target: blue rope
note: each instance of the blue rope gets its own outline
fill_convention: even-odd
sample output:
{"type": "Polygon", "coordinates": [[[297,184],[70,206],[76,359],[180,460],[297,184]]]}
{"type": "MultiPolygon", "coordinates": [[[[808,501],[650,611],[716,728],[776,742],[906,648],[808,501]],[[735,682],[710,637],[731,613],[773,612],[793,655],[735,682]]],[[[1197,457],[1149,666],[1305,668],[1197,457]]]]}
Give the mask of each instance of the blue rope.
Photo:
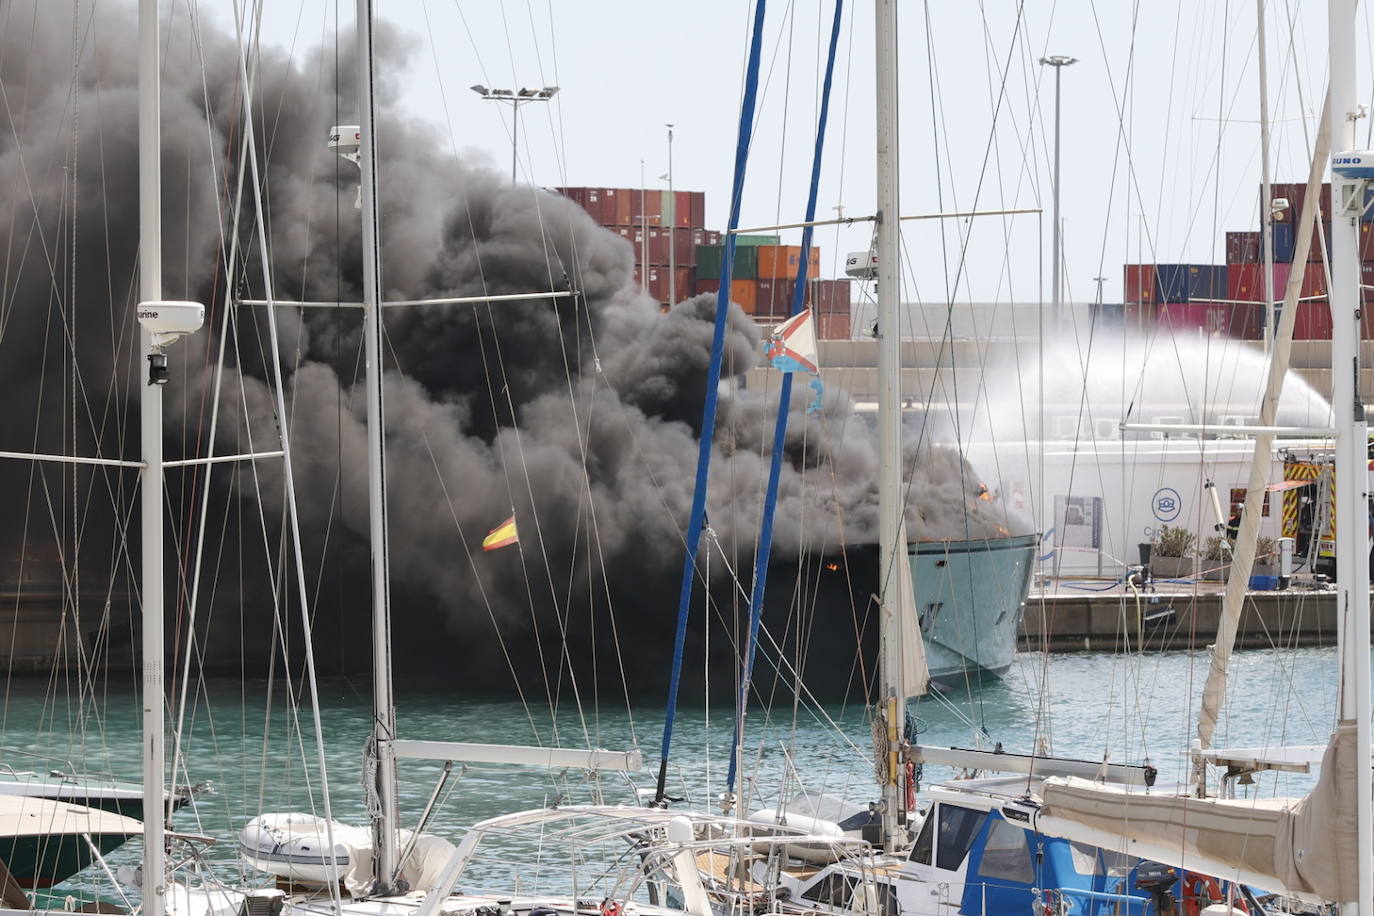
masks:
{"type": "MultiPolygon", "coordinates": [[[[760,626],[770,558],[775,515],[794,373],[783,373],[780,390],[769,476],[755,563],[754,583],[750,605],[750,624],[746,642],[739,702],[727,778],[727,791],[733,792],[737,774],[738,755],[735,751],[742,740],[742,726],[748,703],[758,631],[760,626]]],[[[820,173],[832,83],[842,20],[843,0],[836,0],[814,150],[812,171],[805,218],[808,223],[815,219],[820,173]]],[[[808,225],[803,230],[801,253],[790,310],[792,316],[799,314],[804,307],[809,260],[814,228],[808,225]]]]}
{"type": "Polygon", "coordinates": [[[694,493],[687,536],[673,657],[661,750],[661,758],[654,804],[664,805],[667,770],[682,667],[687,623],[698,549],[704,523],[707,486],[717,408],[717,402],[736,242],[733,232],[739,225],[740,207],[757,97],[766,0],[756,0],[744,95],[740,113],[729,216],[716,309],[711,358],[707,383],[694,493]]]}

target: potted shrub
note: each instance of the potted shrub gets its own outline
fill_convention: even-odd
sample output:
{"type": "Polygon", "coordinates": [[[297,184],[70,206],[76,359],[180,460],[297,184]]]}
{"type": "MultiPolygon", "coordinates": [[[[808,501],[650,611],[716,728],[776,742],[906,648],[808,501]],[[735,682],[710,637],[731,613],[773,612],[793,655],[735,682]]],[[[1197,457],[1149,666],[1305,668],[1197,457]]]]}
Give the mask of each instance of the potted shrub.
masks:
{"type": "Polygon", "coordinates": [[[1182,527],[1165,525],[1158,531],[1153,541],[1151,566],[1153,578],[1160,579],[1189,578],[1196,574],[1196,559],[1194,555],[1196,543],[1196,534],[1182,527]]]}
{"type": "Polygon", "coordinates": [[[1252,576],[1277,576],[1278,559],[1277,552],[1277,544],[1274,538],[1266,536],[1258,537],[1252,576]]]}
{"type": "Polygon", "coordinates": [[[1215,581],[1224,581],[1228,579],[1232,559],[1232,555],[1229,542],[1223,537],[1218,534],[1207,538],[1203,544],[1201,555],[1204,579],[1215,581]]]}

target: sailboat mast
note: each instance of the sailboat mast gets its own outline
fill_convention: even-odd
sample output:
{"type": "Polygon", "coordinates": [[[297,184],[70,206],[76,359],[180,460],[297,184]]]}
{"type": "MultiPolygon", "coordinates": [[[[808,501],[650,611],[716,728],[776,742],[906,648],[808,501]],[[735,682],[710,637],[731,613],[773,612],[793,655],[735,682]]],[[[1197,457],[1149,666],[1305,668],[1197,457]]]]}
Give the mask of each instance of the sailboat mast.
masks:
{"type": "MultiPolygon", "coordinates": [[[[1333,323],[1331,359],[1333,372],[1333,411],[1336,429],[1337,615],[1344,625],[1340,631],[1341,672],[1340,719],[1357,723],[1355,787],[1357,833],[1356,868],[1360,898],[1342,905],[1344,916],[1374,916],[1374,844],[1370,835],[1374,825],[1374,807],[1371,803],[1370,721],[1370,627],[1368,535],[1368,431],[1364,409],[1359,396],[1361,321],[1360,265],[1358,259],[1359,212],[1364,200],[1347,202],[1344,193],[1332,226],[1330,300],[1333,323]]],[[[1356,0],[1328,0],[1331,146],[1335,155],[1356,149],[1357,92],[1356,87],[1356,0]]],[[[1363,193],[1364,182],[1342,182],[1333,174],[1343,192],[1363,193]]]]}
{"type": "MultiPolygon", "coordinates": [[[[165,773],[163,643],[164,601],[163,560],[163,524],[162,385],[141,383],[140,412],[141,457],[144,464],[140,484],[142,651],[143,809],[144,813],[143,910],[144,916],[163,916],[165,909],[165,828],[162,813],[165,773]]],[[[139,229],[139,301],[155,302],[161,299],[160,68],[159,0],[140,0],[138,49],[139,229]]],[[[151,332],[140,325],[140,363],[135,372],[135,380],[143,379],[143,368],[154,350],[151,332]]]]}
{"type": "Polygon", "coordinates": [[[383,389],[381,346],[382,329],[372,45],[373,0],[357,0],[357,53],[360,143],[363,286],[362,292],[367,394],[369,509],[372,579],[374,718],[371,745],[375,798],[371,800],[375,871],[374,894],[390,891],[395,877],[397,850],[397,809],[396,765],[391,743],[395,735],[395,711],[392,686],[387,525],[386,512],[383,389]]]}
{"type": "Polygon", "coordinates": [[[1260,112],[1261,169],[1261,198],[1260,207],[1262,283],[1264,302],[1264,344],[1266,352],[1272,352],[1276,328],[1275,311],[1273,232],[1271,218],[1272,190],[1270,170],[1270,130],[1267,73],[1267,57],[1265,0],[1257,0],[1258,83],[1260,112]]]}
{"type": "Polygon", "coordinates": [[[896,849],[902,829],[904,800],[899,778],[899,750],[905,719],[905,696],[900,622],[893,616],[903,612],[896,563],[908,563],[900,473],[901,387],[900,381],[901,337],[898,310],[899,288],[899,221],[896,44],[897,29],[895,0],[877,0],[875,14],[877,83],[876,88],[877,217],[876,226],[878,351],[879,508],[880,658],[879,718],[887,724],[887,766],[883,789],[883,835],[887,850],[896,849]]]}

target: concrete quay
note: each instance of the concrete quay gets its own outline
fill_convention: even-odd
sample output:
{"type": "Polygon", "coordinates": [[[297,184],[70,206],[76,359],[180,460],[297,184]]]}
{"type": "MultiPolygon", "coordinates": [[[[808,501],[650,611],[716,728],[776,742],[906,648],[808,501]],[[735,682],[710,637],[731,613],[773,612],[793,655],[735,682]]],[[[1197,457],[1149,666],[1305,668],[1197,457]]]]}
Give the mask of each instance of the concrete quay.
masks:
{"type": "MultiPolygon", "coordinates": [[[[1120,652],[1201,649],[1215,642],[1223,601],[1224,583],[1200,582],[1195,585],[1159,584],[1155,590],[1137,594],[1120,584],[1107,588],[1108,582],[1061,580],[1034,587],[1026,605],[1019,643],[1022,650],[1058,652],[1120,652]]],[[[1299,579],[1287,591],[1249,591],[1242,614],[1237,639],[1237,647],[1258,648],[1335,645],[1337,630],[1335,589],[1299,579]]]]}

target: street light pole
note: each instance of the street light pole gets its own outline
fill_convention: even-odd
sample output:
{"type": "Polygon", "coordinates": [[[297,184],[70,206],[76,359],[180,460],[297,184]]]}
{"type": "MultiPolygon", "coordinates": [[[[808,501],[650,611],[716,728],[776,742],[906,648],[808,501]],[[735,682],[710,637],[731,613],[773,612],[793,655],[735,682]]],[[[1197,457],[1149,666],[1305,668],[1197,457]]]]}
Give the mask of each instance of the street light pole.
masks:
{"type": "Polygon", "coordinates": [[[675,243],[677,227],[676,218],[676,201],[673,186],[673,166],[672,155],[673,133],[673,123],[666,124],[668,132],[668,197],[669,201],[667,221],[668,225],[669,271],[669,306],[675,305],[677,301],[676,292],[676,282],[675,243]]]}
{"type": "Polygon", "coordinates": [[[1062,238],[1060,216],[1060,115],[1061,81],[1062,69],[1077,62],[1075,58],[1059,55],[1039,59],[1039,64],[1055,67],[1055,129],[1054,152],[1053,207],[1053,227],[1052,296],[1052,311],[1053,323],[1056,328],[1061,324],[1061,254],[1062,238]]]}
{"type": "Polygon", "coordinates": [[[517,90],[505,89],[490,89],[477,83],[469,88],[485,100],[509,103],[513,109],[512,138],[512,184],[517,182],[518,152],[519,108],[521,104],[534,101],[546,102],[559,92],[559,86],[547,86],[540,89],[522,88],[517,90]]]}

